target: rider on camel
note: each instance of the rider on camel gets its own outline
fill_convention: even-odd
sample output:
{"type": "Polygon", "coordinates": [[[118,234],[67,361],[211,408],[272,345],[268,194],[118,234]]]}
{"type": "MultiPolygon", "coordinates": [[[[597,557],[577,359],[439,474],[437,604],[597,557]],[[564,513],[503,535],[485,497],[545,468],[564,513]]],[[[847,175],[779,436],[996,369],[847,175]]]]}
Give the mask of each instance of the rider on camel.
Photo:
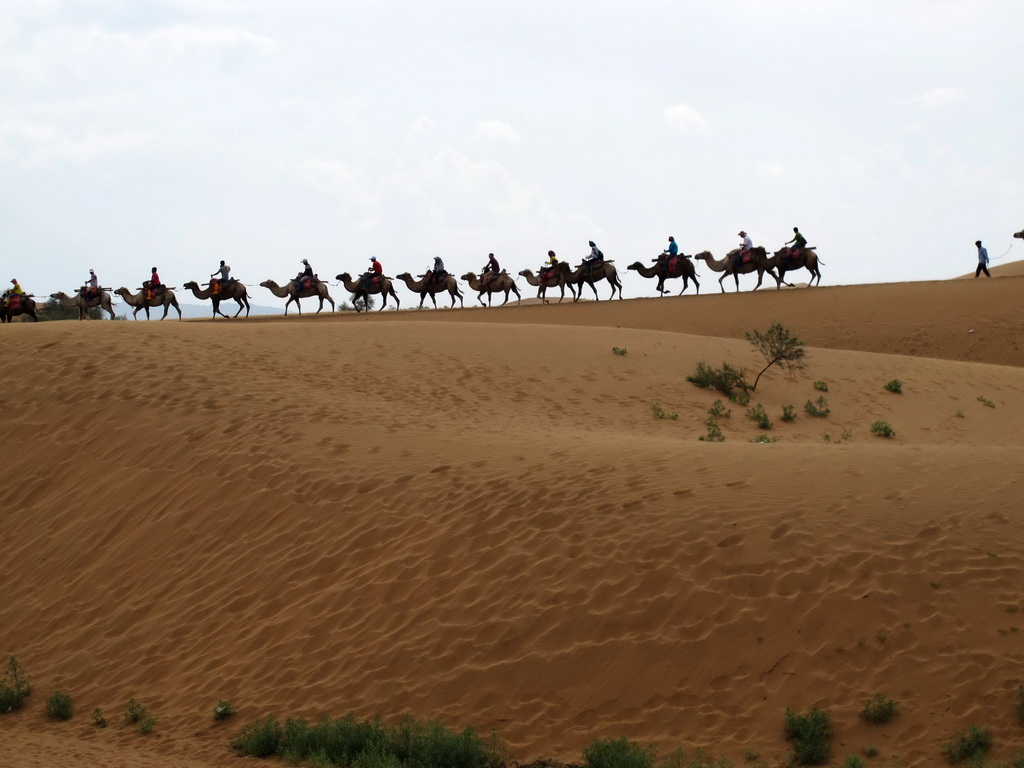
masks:
{"type": "Polygon", "coordinates": [[[5,297],[12,295],[16,295],[20,296],[24,295],[24,291],[16,278],[11,280],[13,287],[7,290],[4,294],[5,297]]]}
{"type": "Polygon", "coordinates": [[[435,255],[432,267],[428,269],[424,277],[424,284],[427,285],[433,282],[441,282],[444,277],[447,273],[443,261],[441,257],[435,255]]]}
{"type": "Polygon", "coordinates": [[[381,263],[374,257],[370,257],[371,267],[363,274],[363,290],[368,290],[371,282],[374,278],[382,275],[383,271],[381,263]]]}
{"type": "Polygon", "coordinates": [[[94,270],[90,268],[89,273],[89,277],[85,283],[82,292],[83,296],[87,301],[99,295],[99,291],[98,278],[94,270]]]}
{"type": "Polygon", "coordinates": [[[789,255],[792,257],[798,256],[803,249],[806,248],[807,243],[806,239],[799,231],[798,227],[793,228],[794,235],[793,239],[785,243],[786,245],[793,244],[789,255]]]}
{"type": "Polygon", "coordinates": [[[492,279],[500,273],[500,266],[493,253],[489,253],[488,262],[483,268],[481,274],[481,283],[485,285],[489,283],[492,279]]]}
{"type": "Polygon", "coordinates": [[[737,266],[743,264],[746,256],[753,255],[750,253],[753,247],[752,241],[745,231],[741,230],[738,234],[742,239],[736,259],[737,266]]]}
{"type": "Polygon", "coordinates": [[[678,256],[678,245],[672,236],[668,237],[669,244],[659,259],[661,263],[662,267],[663,276],[668,279],[670,270],[674,267],[678,256]]]}
{"type": "Polygon", "coordinates": [[[158,274],[156,266],[151,269],[151,278],[143,283],[143,287],[146,292],[146,296],[147,300],[152,299],[158,294],[162,294],[165,288],[158,274]]]}
{"type": "Polygon", "coordinates": [[[211,279],[210,283],[211,293],[215,295],[219,295],[223,289],[224,284],[228,282],[231,268],[227,266],[224,260],[221,260],[219,268],[215,272],[210,275],[211,279]]]}
{"type": "Polygon", "coordinates": [[[296,276],[297,290],[301,291],[303,288],[303,284],[306,283],[306,287],[311,286],[314,280],[314,273],[312,268],[307,259],[302,259],[301,262],[304,265],[304,269],[296,276]]]}
{"type": "Polygon", "coordinates": [[[557,269],[558,261],[556,254],[553,250],[548,250],[548,260],[540,267],[540,278],[543,280],[548,279],[554,275],[557,269]]]}

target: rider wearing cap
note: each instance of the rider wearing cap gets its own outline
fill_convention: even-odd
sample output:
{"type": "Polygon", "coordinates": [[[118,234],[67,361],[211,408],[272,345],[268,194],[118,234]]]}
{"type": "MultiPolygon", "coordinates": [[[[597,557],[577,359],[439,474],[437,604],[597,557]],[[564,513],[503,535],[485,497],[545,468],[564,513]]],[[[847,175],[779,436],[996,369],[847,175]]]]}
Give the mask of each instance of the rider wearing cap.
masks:
{"type": "Polygon", "coordinates": [[[374,257],[370,257],[371,267],[364,273],[363,280],[363,289],[367,290],[373,278],[376,277],[381,276],[383,272],[382,264],[374,257]]]}
{"type": "Polygon", "coordinates": [[[13,287],[7,291],[5,295],[24,295],[24,291],[16,278],[11,280],[13,287]]]}
{"type": "Polygon", "coordinates": [[[500,267],[498,261],[493,253],[489,253],[488,262],[483,268],[481,274],[481,282],[487,284],[495,276],[500,273],[500,267]]]}
{"type": "Polygon", "coordinates": [[[591,248],[591,252],[588,256],[584,257],[584,262],[589,263],[599,262],[603,261],[604,256],[593,240],[587,242],[591,248]]]}
{"type": "Polygon", "coordinates": [[[98,278],[93,269],[89,269],[89,277],[85,283],[85,287],[83,291],[85,298],[89,299],[93,298],[99,294],[98,278]]]}

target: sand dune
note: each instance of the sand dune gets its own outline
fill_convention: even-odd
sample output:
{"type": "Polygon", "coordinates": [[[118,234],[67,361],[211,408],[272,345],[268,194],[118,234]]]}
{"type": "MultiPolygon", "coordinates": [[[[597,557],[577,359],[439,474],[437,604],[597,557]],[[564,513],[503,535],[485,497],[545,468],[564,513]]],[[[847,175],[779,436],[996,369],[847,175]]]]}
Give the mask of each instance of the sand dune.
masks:
{"type": "Polygon", "coordinates": [[[909,765],[937,765],[940,744],[971,723],[994,729],[997,757],[1006,757],[1020,734],[1012,699],[1021,682],[1024,532],[1019,510],[1024,414],[1018,278],[491,309],[210,322],[21,324],[0,329],[8,359],[27,363],[0,373],[10,451],[2,467],[5,583],[0,608],[0,652],[17,655],[36,687],[25,709],[0,718],[0,765],[238,766],[225,741],[246,722],[266,714],[436,717],[452,727],[498,728],[517,758],[575,758],[594,739],[623,735],[664,748],[700,745],[740,763],[747,748],[775,764],[787,751],[781,725],[784,708],[826,707],[835,719],[837,756],[872,742],[909,765]],[[766,374],[753,398],[773,416],[776,444],[751,443],[762,431],[734,404],[722,444],[697,441],[716,395],[684,381],[700,359],[755,367],[757,359],[741,332],[781,321],[811,344],[805,375],[766,374]],[[92,727],[87,713],[99,706],[116,723],[129,696],[146,703],[158,719],[155,735],[92,727]],[[856,714],[875,691],[902,701],[903,714],[886,726],[864,725],[856,714]],[[42,702],[57,688],[71,692],[80,713],[66,725],[46,721],[42,702]],[[800,409],[826,380],[830,416],[815,420],[800,409]],[[211,709],[223,697],[239,708],[238,718],[214,726],[211,709]],[[892,424],[894,440],[870,434],[876,419],[892,424]],[[777,417],[788,403],[800,413],[789,425],[777,417]],[[678,419],[653,419],[655,401],[678,419]],[[898,377],[903,395],[882,387],[898,377]]]}

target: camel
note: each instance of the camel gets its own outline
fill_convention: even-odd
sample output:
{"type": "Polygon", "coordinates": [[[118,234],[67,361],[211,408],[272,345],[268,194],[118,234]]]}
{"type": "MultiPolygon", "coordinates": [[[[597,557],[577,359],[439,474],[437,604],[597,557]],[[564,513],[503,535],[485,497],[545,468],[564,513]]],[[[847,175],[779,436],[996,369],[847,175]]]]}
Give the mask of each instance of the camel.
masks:
{"type": "Polygon", "coordinates": [[[80,291],[73,296],[69,296],[63,292],[51,294],[49,298],[58,300],[63,307],[71,309],[77,307],[79,311],[79,320],[88,320],[89,309],[98,307],[103,311],[108,312],[111,320],[115,319],[115,314],[113,310],[110,294],[101,289],[99,294],[87,300],[80,291]]]}
{"type": "Polygon", "coordinates": [[[301,316],[301,308],[300,299],[315,296],[319,298],[319,307],[316,314],[322,311],[325,300],[330,303],[333,312],[335,308],[335,304],[327,289],[327,285],[317,278],[310,287],[296,293],[296,280],[292,280],[285,287],[279,286],[274,280],[267,280],[260,283],[261,287],[265,287],[279,298],[288,298],[285,307],[285,316],[288,312],[288,305],[294,301],[298,308],[299,313],[301,316]]]}
{"type": "Polygon", "coordinates": [[[539,275],[535,276],[530,269],[521,270],[518,274],[526,279],[530,285],[538,287],[538,297],[544,304],[549,303],[546,297],[547,287],[560,287],[560,295],[559,304],[563,300],[565,287],[569,287],[572,298],[575,299],[576,292],[572,283],[568,281],[566,275],[569,270],[568,265],[563,262],[559,262],[558,267],[553,274],[549,273],[543,280],[539,275]],[[566,269],[560,269],[564,265],[566,269]]]}
{"type": "Polygon", "coordinates": [[[521,301],[521,296],[513,278],[503,269],[500,274],[493,276],[488,282],[483,283],[478,275],[472,271],[467,273],[460,278],[469,284],[470,289],[478,291],[478,299],[483,306],[482,294],[486,293],[488,297],[487,306],[491,306],[492,293],[504,291],[505,299],[500,306],[507,304],[510,290],[517,296],[517,306],[521,301]]]}
{"type": "Polygon", "coordinates": [[[1019,231],[1021,232],[1017,232],[1013,234],[1014,239],[1015,238],[1019,238],[1024,239],[1024,230],[1019,231]]]}
{"type": "Polygon", "coordinates": [[[810,286],[820,284],[821,273],[817,265],[825,263],[820,261],[814,249],[805,247],[794,257],[790,257],[791,249],[787,247],[774,253],[775,265],[779,280],[785,284],[784,278],[787,271],[794,271],[805,267],[811,273],[812,277],[808,284],[810,286]]]}
{"type": "Polygon", "coordinates": [[[378,311],[382,311],[386,307],[387,299],[389,295],[395,299],[396,308],[400,308],[400,302],[394,290],[391,278],[382,276],[380,281],[371,282],[368,289],[364,288],[364,280],[360,279],[357,283],[353,283],[348,272],[336,276],[336,279],[342,282],[346,290],[353,295],[353,304],[358,312],[360,311],[358,300],[366,297],[370,294],[381,294],[383,299],[382,305],[378,311]]]}
{"type": "Polygon", "coordinates": [[[578,301],[582,296],[582,286],[585,281],[590,285],[595,295],[595,300],[599,300],[595,283],[603,279],[607,279],[613,288],[609,300],[614,299],[617,289],[620,299],[622,299],[622,287],[612,260],[606,260],[591,266],[589,274],[587,272],[588,264],[584,263],[578,266],[575,271],[566,272],[566,278],[570,281],[576,283],[577,293],[574,302],[578,301]]]}
{"type": "Polygon", "coordinates": [[[166,319],[170,307],[174,307],[179,315],[179,320],[182,320],[182,313],[173,290],[169,287],[162,293],[158,294],[151,299],[146,300],[144,291],[133,294],[124,286],[115,291],[126,303],[134,308],[133,319],[138,320],[137,316],[140,310],[144,309],[148,321],[150,317],[150,307],[163,307],[164,311],[161,320],[166,319]]]}
{"type": "Polygon", "coordinates": [[[9,323],[13,322],[13,318],[23,314],[32,317],[33,321],[38,322],[38,317],[36,311],[36,304],[33,298],[27,295],[21,295],[17,309],[12,311],[10,305],[10,297],[5,297],[0,300],[0,323],[9,323]]]}
{"type": "Polygon", "coordinates": [[[464,307],[463,297],[454,276],[447,274],[442,281],[438,282],[431,280],[426,286],[422,275],[420,280],[413,279],[409,272],[396,275],[397,280],[403,280],[409,290],[420,295],[421,299],[419,307],[422,308],[425,298],[429,295],[436,310],[436,294],[447,291],[451,298],[451,308],[454,308],[455,298],[459,298],[460,306],[464,307]]]}
{"type": "Polygon", "coordinates": [[[203,300],[212,299],[213,313],[213,320],[218,314],[226,318],[231,319],[219,309],[220,302],[226,300],[236,300],[239,309],[233,317],[237,317],[244,308],[248,318],[250,307],[246,286],[233,278],[222,284],[220,294],[214,294],[208,284],[206,289],[201,289],[195,281],[186,282],[183,286],[184,289],[191,290],[196,298],[203,300]]]}
{"type": "Polygon", "coordinates": [[[678,257],[674,273],[666,277],[664,270],[664,255],[659,255],[654,266],[647,267],[638,261],[628,266],[627,270],[636,270],[641,276],[646,278],[657,277],[658,281],[656,289],[663,297],[668,291],[664,289],[664,284],[667,280],[682,277],[683,281],[683,288],[680,294],[684,293],[690,280],[694,282],[698,295],[700,288],[699,282],[696,277],[695,268],[691,258],[682,255],[678,257]]]}
{"type": "Polygon", "coordinates": [[[693,258],[705,261],[711,270],[724,273],[718,282],[723,293],[725,292],[723,281],[727,276],[732,275],[736,282],[736,289],[739,293],[738,280],[738,275],[752,272],[756,270],[758,274],[758,282],[754,290],[761,286],[764,272],[768,272],[777,282],[777,286],[782,284],[774,269],[776,261],[776,256],[768,257],[764,246],[759,246],[751,250],[755,257],[752,261],[740,265],[738,270],[733,270],[734,257],[738,255],[738,249],[731,252],[721,260],[715,259],[711,253],[707,251],[695,254],[693,258]]]}

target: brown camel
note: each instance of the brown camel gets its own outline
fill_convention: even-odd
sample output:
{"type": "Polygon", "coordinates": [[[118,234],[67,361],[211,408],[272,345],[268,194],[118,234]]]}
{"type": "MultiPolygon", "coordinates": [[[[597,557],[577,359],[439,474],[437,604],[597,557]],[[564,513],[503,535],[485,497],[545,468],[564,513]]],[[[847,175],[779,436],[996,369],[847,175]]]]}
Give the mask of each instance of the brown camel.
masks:
{"type": "Polygon", "coordinates": [[[738,275],[752,272],[756,270],[758,274],[758,282],[754,290],[761,286],[764,272],[768,272],[776,281],[779,286],[781,282],[774,269],[776,258],[767,256],[764,246],[759,246],[750,250],[754,258],[750,261],[739,265],[739,269],[734,269],[734,259],[739,253],[739,248],[732,251],[722,260],[715,259],[711,253],[707,251],[695,254],[693,258],[705,261],[711,270],[724,273],[719,281],[721,291],[725,292],[723,281],[727,276],[732,275],[736,283],[736,289],[739,293],[738,280],[738,275]]]}
{"type": "Polygon", "coordinates": [[[699,282],[696,277],[695,268],[691,258],[682,255],[678,256],[674,271],[666,276],[666,263],[665,255],[663,254],[653,260],[656,264],[652,267],[647,267],[638,261],[628,266],[627,270],[636,270],[641,276],[646,278],[657,277],[658,281],[656,290],[663,296],[670,291],[664,290],[664,285],[667,280],[681,277],[683,281],[683,288],[679,295],[684,294],[690,280],[694,282],[698,295],[700,287],[699,282]]]}
{"type": "Polygon", "coordinates": [[[233,317],[237,317],[245,308],[247,318],[249,316],[250,308],[246,286],[234,279],[230,279],[223,283],[219,294],[213,294],[211,286],[202,290],[195,281],[186,282],[182,287],[193,292],[194,296],[202,300],[211,299],[213,308],[212,320],[218,315],[231,319],[219,309],[220,302],[226,300],[236,300],[239,309],[233,317]]]}
{"type": "Polygon", "coordinates": [[[87,300],[80,291],[73,296],[69,296],[63,292],[51,294],[49,298],[58,300],[64,308],[78,308],[80,321],[89,319],[89,310],[97,307],[109,313],[111,321],[116,318],[113,310],[110,294],[101,289],[98,294],[87,300]]]}
{"type": "Polygon", "coordinates": [[[785,275],[787,271],[795,271],[805,267],[811,273],[812,277],[808,284],[810,286],[820,284],[821,275],[818,266],[825,263],[820,261],[813,247],[800,249],[794,256],[791,248],[786,247],[774,253],[775,265],[780,282],[785,283],[785,275]]]}
{"type": "Polygon", "coordinates": [[[422,308],[425,298],[429,295],[436,310],[436,302],[435,295],[444,292],[448,292],[451,298],[451,308],[454,308],[456,296],[463,308],[464,306],[462,293],[454,276],[446,273],[442,281],[431,280],[425,285],[424,276],[421,275],[419,280],[413,279],[409,272],[396,275],[396,279],[404,281],[409,290],[420,295],[421,301],[419,307],[422,308]]]}
{"type": "Polygon", "coordinates": [[[529,284],[538,288],[538,297],[544,303],[549,303],[546,297],[546,290],[550,287],[560,287],[560,293],[559,304],[564,298],[564,289],[569,287],[573,300],[576,295],[575,288],[566,276],[569,269],[568,264],[560,261],[554,272],[545,270],[543,279],[540,275],[535,276],[530,269],[521,270],[518,274],[526,279],[529,284]],[[565,269],[561,269],[564,265],[565,269]]]}
{"type": "Polygon", "coordinates": [[[316,314],[322,311],[325,300],[330,303],[333,312],[335,308],[335,304],[328,291],[327,285],[316,278],[310,286],[296,293],[297,280],[293,280],[282,287],[272,280],[267,280],[260,283],[261,287],[265,287],[279,298],[287,298],[285,306],[285,316],[288,312],[288,305],[294,301],[301,316],[301,309],[300,298],[319,297],[319,307],[316,314]]]}
{"type": "Polygon", "coordinates": [[[394,290],[391,278],[382,276],[380,281],[370,282],[369,287],[365,287],[365,282],[362,278],[357,283],[353,283],[350,274],[346,272],[336,276],[336,279],[342,282],[346,290],[353,295],[353,303],[357,312],[361,311],[358,302],[360,298],[364,299],[369,295],[381,293],[383,300],[382,305],[378,311],[382,311],[386,307],[388,295],[395,299],[396,308],[400,308],[400,302],[394,290]]]}
{"type": "Polygon", "coordinates": [[[143,291],[133,294],[124,286],[115,291],[127,304],[133,307],[133,319],[137,320],[138,311],[144,309],[148,321],[150,317],[150,307],[163,307],[164,311],[161,320],[166,319],[170,307],[174,307],[178,311],[180,321],[183,315],[172,288],[166,288],[162,293],[158,293],[152,298],[147,300],[143,291]]]}
{"type": "Polygon", "coordinates": [[[614,299],[617,290],[620,299],[622,299],[622,287],[612,260],[605,260],[595,265],[584,263],[580,265],[573,272],[566,263],[566,268],[570,270],[566,275],[568,280],[576,284],[577,294],[574,298],[574,302],[579,300],[582,296],[582,287],[584,282],[589,284],[595,295],[595,300],[599,300],[595,283],[606,278],[613,288],[609,300],[614,299]]]}
{"type": "Polygon", "coordinates": [[[500,306],[507,304],[510,290],[517,296],[517,304],[521,302],[521,296],[513,278],[503,269],[500,274],[492,276],[485,284],[476,273],[468,272],[460,278],[467,282],[471,290],[478,290],[478,299],[483,306],[482,294],[486,293],[488,297],[487,306],[491,306],[492,294],[503,291],[506,297],[500,306]]]}
{"type": "Polygon", "coordinates": [[[23,314],[32,317],[33,321],[38,322],[38,317],[36,311],[36,304],[31,295],[20,295],[16,304],[12,309],[11,297],[7,296],[0,299],[0,323],[9,323],[13,322],[13,318],[23,314]]]}

